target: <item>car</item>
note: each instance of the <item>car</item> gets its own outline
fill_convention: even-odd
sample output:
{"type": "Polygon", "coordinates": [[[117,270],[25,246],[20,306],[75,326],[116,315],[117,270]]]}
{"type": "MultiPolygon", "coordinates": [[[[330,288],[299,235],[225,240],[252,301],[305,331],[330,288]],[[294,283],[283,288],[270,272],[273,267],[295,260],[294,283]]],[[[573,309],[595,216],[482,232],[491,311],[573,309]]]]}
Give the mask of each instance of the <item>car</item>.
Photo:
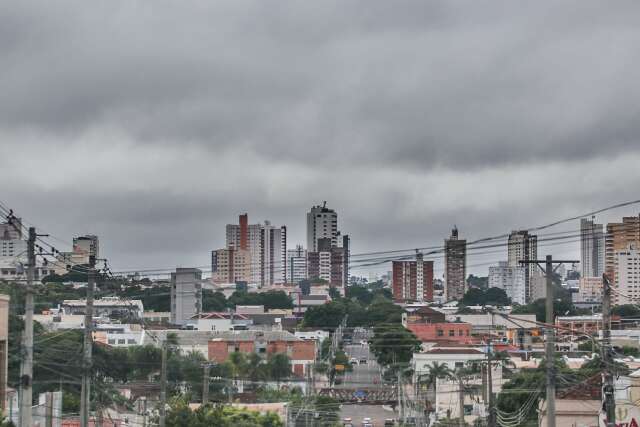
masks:
{"type": "Polygon", "coordinates": [[[368,363],[368,359],[366,358],[361,358],[359,362],[361,364],[366,364],[368,363]]]}
{"type": "Polygon", "coordinates": [[[348,417],[344,417],[342,423],[343,421],[343,427],[353,427],[352,418],[348,417]]]}
{"type": "Polygon", "coordinates": [[[351,357],[353,358],[350,358],[349,363],[353,365],[357,365],[358,363],[358,359],[354,358],[356,357],[351,357]]]}
{"type": "Polygon", "coordinates": [[[394,427],[395,425],[395,421],[392,419],[385,419],[384,423],[384,427],[394,427]]]}

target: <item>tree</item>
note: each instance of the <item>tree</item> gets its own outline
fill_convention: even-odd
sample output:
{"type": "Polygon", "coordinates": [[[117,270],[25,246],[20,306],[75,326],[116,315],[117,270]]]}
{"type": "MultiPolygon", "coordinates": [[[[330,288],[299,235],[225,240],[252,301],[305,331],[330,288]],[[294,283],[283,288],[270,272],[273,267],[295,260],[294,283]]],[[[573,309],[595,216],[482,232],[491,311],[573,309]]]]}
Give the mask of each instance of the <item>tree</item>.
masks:
{"type": "Polygon", "coordinates": [[[289,357],[284,354],[277,353],[272,356],[268,361],[268,365],[271,378],[273,378],[279,384],[282,379],[290,377],[291,371],[291,366],[289,357]]]}
{"type": "Polygon", "coordinates": [[[474,276],[473,274],[470,274],[467,279],[467,283],[469,288],[475,288],[486,289],[488,286],[488,277],[485,276],[483,277],[474,276]]]}
{"type": "MultiPolygon", "coordinates": [[[[573,306],[571,299],[564,294],[556,293],[557,297],[554,302],[554,315],[567,315],[590,314],[592,311],[585,309],[578,309],[573,306]]],[[[513,307],[512,314],[536,314],[536,319],[541,322],[546,321],[546,299],[539,299],[527,305],[513,307]]]]}
{"type": "Polygon", "coordinates": [[[211,290],[207,289],[203,289],[202,294],[202,299],[203,311],[208,312],[218,312],[225,311],[227,305],[227,301],[225,295],[221,292],[217,291],[215,292],[211,290]]]}
{"type": "Polygon", "coordinates": [[[373,293],[364,286],[356,285],[346,287],[346,298],[355,301],[357,301],[363,305],[369,305],[372,301],[374,297],[373,293]]]}
{"type": "Polygon", "coordinates": [[[251,293],[240,291],[235,291],[228,300],[227,305],[232,308],[238,305],[264,305],[265,309],[289,309],[293,307],[293,303],[290,297],[284,291],[271,291],[259,293],[251,293]]]}
{"type": "Polygon", "coordinates": [[[345,314],[345,308],[343,303],[339,301],[333,301],[326,304],[309,307],[305,312],[303,320],[303,325],[306,327],[336,328],[340,323],[342,321],[345,314]]]}
{"type": "Polygon", "coordinates": [[[622,318],[636,318],[640,317],[640,309],[636,305],[626,304],[622,305],[616,306],[612,308],[611,313],[614,315],[620,316],[622,318]]]}
{"type": "Polygon", "coordinates": [[[414,353],[420,349],[420,342],[411,331],[407,330],[401,325],[391,325],[385,326],[381,325],[374,328],[374,336],[371,341],[370,349],[375,354],[378,361],[381,365],[389,366],[394,363],[408,363],[411,359],[414,353]]]}
{"type": "Polygon", "coordinates": [[[428,374],[423,374],[418,377],[418,382],[420,385],[421,377],[425,377],[426,381],[427,387],[433,386],[434,390],[434,395],[437,396],[437,379],[448,379],[452,377],[453,373],[449,368],[447,364],[443,363],[433,362],[428,368],[428,374]]]}
{"type": "Polygon", "coordinates": [[[511,300],[503,289],[493,287],[488,289],[474,288],[470,288],[463,297],[460,302],[466,306],[478,305],[482,306],[487,305],[503,306],[511,304],[511,300]]]}

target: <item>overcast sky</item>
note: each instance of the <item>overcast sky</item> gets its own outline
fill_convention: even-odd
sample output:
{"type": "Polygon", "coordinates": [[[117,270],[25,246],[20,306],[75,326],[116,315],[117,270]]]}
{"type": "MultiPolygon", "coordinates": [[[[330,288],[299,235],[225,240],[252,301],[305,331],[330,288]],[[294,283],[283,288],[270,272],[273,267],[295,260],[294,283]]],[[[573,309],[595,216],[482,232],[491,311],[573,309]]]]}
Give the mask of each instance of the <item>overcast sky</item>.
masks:
{"type": "MultiPolygon", "coordinates": [[[[224,246],[224,226],[246,210],[252,223],[268,219],[289,227],[289,246],[305,242],[305,211],[324,200],[339,213],[339,228],[352,236],[353,253],[441,244],[455,223],[463,237],[474,238],[541,224],[621,201],[639,198],[640,178],[640,35],[638,2],[389,1],[160,1],[18,1],[0,3],[0,200],[43,229],[70,242],[73,234],[96,233],[114,269],[208,265],[210,249],[224,246]]],[[[575,243],[548,249],[557,254],[577,254],[575,243]]],[[[639,212],[637,207],[612,213],[612,217],[639,212]]],[[[490,261],[506,258],[506,253],[490,255],[490,261]]]]}

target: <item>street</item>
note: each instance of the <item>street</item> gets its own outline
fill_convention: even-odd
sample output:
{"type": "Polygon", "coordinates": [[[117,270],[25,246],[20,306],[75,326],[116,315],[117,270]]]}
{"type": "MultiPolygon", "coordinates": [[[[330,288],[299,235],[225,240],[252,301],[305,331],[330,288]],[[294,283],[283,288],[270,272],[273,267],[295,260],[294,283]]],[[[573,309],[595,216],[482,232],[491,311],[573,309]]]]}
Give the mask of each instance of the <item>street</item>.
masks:
{"type": "MultiPolygon", "coordinates": [[[[367,389],[383,387],[381,379],[381,370],[375,359],[374,355],[370,351],[368,345],[361,345],[359,341],[368,339],[366,331],[354,331],[353,338],[353,344],[343,346],[344,350],[349,358],[356,358],[359,363],[353,365],[353,371],[344,373],[343,383],[335,386],[335,388],[356,389],[367,389]],[[364,359],[368,360],[365,364],[359,362],[364,359]]],[[[390,418],[394,419],[398,415],[389,409],[384,409],[382,405],[344,404],[341,408],[340,419],[351,418],[354,426],[360,426],[364,417],[370,418],[374,426],[383,426],[385,420],[390,418]]]]}

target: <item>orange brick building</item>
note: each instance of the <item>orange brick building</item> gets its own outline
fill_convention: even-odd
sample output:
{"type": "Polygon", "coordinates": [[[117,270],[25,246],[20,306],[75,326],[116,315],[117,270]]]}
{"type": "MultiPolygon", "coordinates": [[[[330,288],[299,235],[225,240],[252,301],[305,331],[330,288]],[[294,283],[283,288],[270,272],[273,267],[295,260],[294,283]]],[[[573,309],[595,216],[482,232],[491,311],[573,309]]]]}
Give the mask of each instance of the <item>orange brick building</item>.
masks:
{"type": "Polygon", "coordinates": [[[468,323],[441,322],[443,323],[408,323],[406,327],[415,334],[418,339],[423,342],[448,341],[466,344],[472,343],[474,341],[471,335],[472,325],[468,323]]]}
{"type": "Polygon", "coordinates": [[[297,376],[304,376],[309,368],[308,367],[315,362],[316,352],[316,342],[312,340],[303,340],[288,332],[282,331],[234,331],[208,341],[208,359],[220,363],[225,362],[232,352],[241,352],[247,354],[256,353],[265,358],[275,354],[285,354],[290,358],[293,373],[297,376]]]}

